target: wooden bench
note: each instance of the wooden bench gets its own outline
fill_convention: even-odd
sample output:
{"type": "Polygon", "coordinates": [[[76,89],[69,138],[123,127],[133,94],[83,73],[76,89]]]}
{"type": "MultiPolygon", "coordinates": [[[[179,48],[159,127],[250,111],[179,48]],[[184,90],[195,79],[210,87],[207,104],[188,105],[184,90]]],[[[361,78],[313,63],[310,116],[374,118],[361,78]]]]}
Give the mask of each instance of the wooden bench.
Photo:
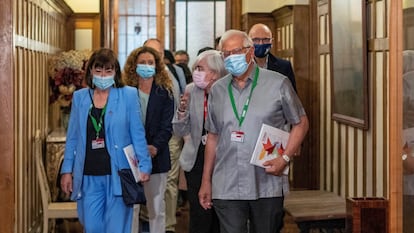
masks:
{"type": "Polygon", "coordinates": [[[284,205],[285,210],[293,219],[298,226],[301,232],[308,232],[312,229],[324,229],[331,232],[334,229],[340,229],[340,231],[345,231],[346,207],[346,203],[345,199],[331,192],[316,190],[306,190],[304,191],[292,191],[287,195],[285,196],[284,205]]]}

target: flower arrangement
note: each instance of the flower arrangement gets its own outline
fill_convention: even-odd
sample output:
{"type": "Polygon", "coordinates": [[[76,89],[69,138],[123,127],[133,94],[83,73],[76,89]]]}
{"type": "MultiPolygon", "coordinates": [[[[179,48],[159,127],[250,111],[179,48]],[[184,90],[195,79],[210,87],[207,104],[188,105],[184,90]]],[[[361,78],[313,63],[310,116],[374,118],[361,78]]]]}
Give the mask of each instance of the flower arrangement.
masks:
{"type": "Polygon", "coordinates": [[[84,70],[88,59],[92,52],[88,50],[78,51],[80,50],[71,50],[66,52],[62,52],[58,54],[53,56],[49,59],[48,70],[50,84],[51,90],[50,99],[50,103],[54,103],[57,102],[61,109],[70,111],[70,107],[73,93],[76,90],[81,88],[85,86],[84,81],[84,70]]]}

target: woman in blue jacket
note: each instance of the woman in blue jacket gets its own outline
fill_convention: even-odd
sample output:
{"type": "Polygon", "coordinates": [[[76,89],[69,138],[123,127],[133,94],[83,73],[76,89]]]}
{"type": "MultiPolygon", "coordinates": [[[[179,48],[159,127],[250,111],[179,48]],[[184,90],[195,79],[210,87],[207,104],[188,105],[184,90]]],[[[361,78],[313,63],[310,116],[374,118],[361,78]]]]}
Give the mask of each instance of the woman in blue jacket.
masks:
{"type": "Polygon", "coordinates": [[[122,83],[119,63],[114,52],[109,49],[101,49],[91,54],[86,71],[85,80],[88,87],[74,92],[68,129],[66,137],[66,145],[63,164],[61,170],[61,187],[64,193],[71,194],[71,199],[77,201],[79,219],[86,233],[120,233],[130,233],[132,221],[132,207],[126,205],[123,201],[120,180],[118,173],[119,169],[130,168],[122,148],[132,144],[139,162],[141,182],[147,182],[152,169],[151,161],[147,147],[143,125],[135,119],[140,119],[141,115],[137,92],[135,88],[127,87],[122,83]]]}

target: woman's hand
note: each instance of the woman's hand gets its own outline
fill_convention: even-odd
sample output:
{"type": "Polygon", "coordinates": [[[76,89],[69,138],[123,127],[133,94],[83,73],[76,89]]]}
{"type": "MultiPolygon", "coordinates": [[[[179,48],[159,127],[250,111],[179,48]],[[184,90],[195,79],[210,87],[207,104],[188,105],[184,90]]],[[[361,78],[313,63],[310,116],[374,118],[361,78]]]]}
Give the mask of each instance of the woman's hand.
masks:
{"type": "Polygon", "coordinates": [[[190,93],[186,92],[184,94],[180,96],[180,104],[178,108],[179,113],[180,112],[184,112],[186,111],[188,107],[189,94],[190,93]]]}
{"type": "Polygon", "coordinates": [[[72,174],[70,173],[66,173],[61,176],[61,180],[60,182],[62,191],[67,195],[68,195],[73,191],[72,186],[72,174]]]}
{"type": "Polygon", "coordinates": [[[148,145],[147,147],[150,154],[153,159],[157,154],[158,150],[155,146],[151,145],[148,145]]]}
{"type": "Polygon", "coordinates": [[[150,178],[150,175],[146,173],[142,173],[141,171],[140,176],[140,182],[148,182],[150,178]]]}

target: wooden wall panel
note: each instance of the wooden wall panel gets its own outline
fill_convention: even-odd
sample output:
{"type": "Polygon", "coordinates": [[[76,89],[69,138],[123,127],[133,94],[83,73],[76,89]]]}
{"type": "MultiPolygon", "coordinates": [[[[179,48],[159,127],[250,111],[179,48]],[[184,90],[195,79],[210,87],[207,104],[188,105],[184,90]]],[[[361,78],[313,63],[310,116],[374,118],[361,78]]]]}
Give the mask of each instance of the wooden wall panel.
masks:
{"type": "Polygon", "coordinates": [[[12,214],[15,208],[14,204],[15,202],[15,178],[14,161],[13,157],[14,153],[13,142],[13,125],[15,121],[13,114],[13,93],[14,91],[12,83],[13,73],[13,26],[9,23],[14,21],[12,12],[13,8],[13,0],[5,0],[1,2],[0,15],[1,15],[0,20],[1,36],[0,45],[1,54],[0,59],[0,68],[2,72],[0,76],[0,118],[2,122],[0,125],[0,206],[0,225],[3,232],[13,232],[14,228],[14,222],[15,216],[12,214]]]}
{"type": "Polygon", "coordinates": [[[312,20],[316,13],[312,10],[316,8],[312,2],[310,5],[295,5],[283,7],[272,12],[275,23],[274,45],[275,55],[291,61],[294,70],[298,94],[306,111],[310,124],[310,130],[302,145],[301,155],[295,158],[292,166],[291,179],[291,186],[295,189],[314,189],[318,187],[319,181],[319,146],[319,122],[317,109],[319,100],[319,80],[315,79],[317,74],[317,67],[318,62],[315,62],[316,57],[312,45],[317,43],[315,30],[317,30],[316,20],[312,20]]]}
{"type": "Polygon", "coordinates": [[[41,0],[15,0],[13,4],[12,14],[14,19],[9,26],[15,28],[13,54],[8,64],[13,64],[13,74],[10,80],[14,94],[4,97],[11,101],[12,108],[10,113],[15,121],[11,124],[13,129],[11,133],[13,152],[8,158],[13,160],[12,167],[14,171],[14,185],[12,186],[15,200],[14,205],[13,225],[12,230],[2,231],[22,233],[31,232],[39,232],[42,225],[42,213],[33,153],[34,151],[33,142],[36,130],[40,130],[43,141],[49,131],[49,90],[47,62],[50,55],[62,50],[68,49],[68,35],[66,31],[66,19],[72,12],[63,1],[41,0]]]}
{"type": "Polygon", "coordinates": [[[359,197],[363,196],[388,197],[389,174],[388,169],[388,132],[387,128],[388,120],[387,82],[388,78],[388,58],[387,1],[375,0],[367,1],[367,13],[368,45],[368,59],[369,99],[370,127],[366,131],[333,121],[331,117],[331,84],[329,46],[330,40],[328,27],[329,23],[329,1],[319,0],[318,5],[319,44],[320,70],[319,76],[321,91],[319,95],[321,99],[320,112],[320,155],[321,177],[320,188],[335,192],[345,197],[359,197]]]}

